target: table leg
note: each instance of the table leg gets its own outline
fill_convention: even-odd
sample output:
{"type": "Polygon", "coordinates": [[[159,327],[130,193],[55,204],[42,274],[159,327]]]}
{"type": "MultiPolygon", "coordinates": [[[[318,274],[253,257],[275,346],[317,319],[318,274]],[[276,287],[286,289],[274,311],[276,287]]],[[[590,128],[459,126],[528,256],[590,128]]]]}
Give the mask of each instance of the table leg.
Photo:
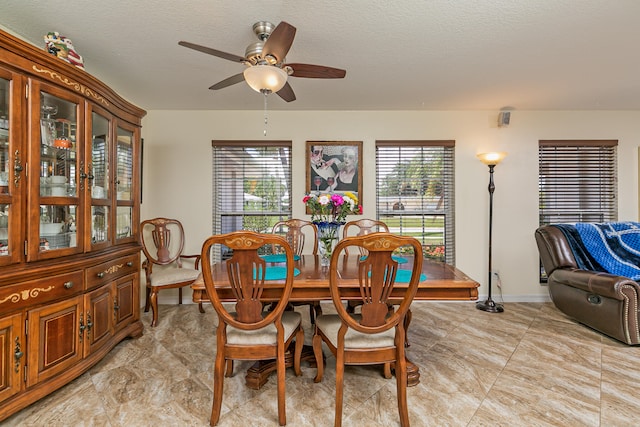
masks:
{"type": "MultiPolygon", "coordinates": [[[[269,360],[261,360],[254,363],[247,371],[245,378],[245,383],[247,387],[256,390],[260,389],[268,380],[270,374],[277,369],[276,361],[274,358],[269,360]]],[[[301,361],[307,361],[312,368],[316,366],[312,347],[305,345],[302,351],[301,361]]],[[[288,368],[293,366],[293,361],[294,351],[293,347],[294,343],[293,342],[285,354],[285,366],[288,368]]]]}

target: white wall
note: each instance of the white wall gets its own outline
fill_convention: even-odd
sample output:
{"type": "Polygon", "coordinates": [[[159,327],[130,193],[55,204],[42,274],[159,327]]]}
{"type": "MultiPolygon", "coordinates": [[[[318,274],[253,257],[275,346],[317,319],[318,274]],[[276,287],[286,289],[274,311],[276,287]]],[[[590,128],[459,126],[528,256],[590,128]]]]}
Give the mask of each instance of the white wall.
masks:
{"type": "MultiPolygon", "coordinates": [[[[296,112],[268,111],[267,137],[263,136],[263,111],[150,111],[143,121],[144,154],[142,219],[158,216],[176,217],[183,222],[187,234],[186,253],[199,253],[203,240],[211,234],[211,140],[293,140],[293,217],[306,217],[301,199],[304,195],[306,140],[324,140],[329,141],[360,140],[364,141],[363,158],[364,187],[362,201],[365,217],[375,218],[375,139],[456,140],[456,266],[481,284],[480,296],[486,295],[488,247],[488,168],[474,156],[478,153],[488,151],[506,151],[510,154],[495,170],[493,241],[493,269],[500,273],[504,301],[540,301],[548,299],[546,288],[538,283],[538,256],[533,234],[538,225],[538,139],[618,139],[619,220],[638,220],[638,147],[640,139],[640,111],[512,112],[510,127],[497,128],[497,111],[367,111],[345,112],[311,111],[296,112]]],[[[160,293],[161,302],[175,301],[170,292],[160,293]]],[[[494,281],[494,299],[501,300],[494,281]]]]}

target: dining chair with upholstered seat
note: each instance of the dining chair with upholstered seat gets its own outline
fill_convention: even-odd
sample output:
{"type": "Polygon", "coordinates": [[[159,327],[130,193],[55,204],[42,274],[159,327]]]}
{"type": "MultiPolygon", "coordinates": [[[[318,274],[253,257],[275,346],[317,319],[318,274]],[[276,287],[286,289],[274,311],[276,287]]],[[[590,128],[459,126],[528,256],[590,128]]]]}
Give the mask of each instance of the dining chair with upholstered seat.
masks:
{"type": "Polygon", "coordinates": [[[346,223],[343,228],[343,238],[349,237],[355,231],[353,235],[360,236],[366,235],[375,232],[390,232],[387,224],[381,221],[370,219],[364,218],[362,219],[355,220],[346,223]]]}
{"type": "MultiPolygon", "coordinates": [[[[365,218],[356,220],[345,223],[343,229],[343,238],[349,237],[350,235],[361,236],[367,235],[374,232],[390,232],[387,224],[381,221],[365,218]]],[[[357,301],[347,301],[347,308],[349,312],[354,312],[356,307],[361,303],[357,301]]],[[[366,256],[366,252],[362,247],[358,247],[359,252],[362,256],[366,256]]]]}
{"type": "Polygon", "coordinates": [[[385,377],[391,376],[387,368],[390,363],[395,363],[398,409],[402,426],[409,426],[406,390],[407,384],[407,364],[405,354],[405,317],[418,288],[422,267],[422,247],[418,240],[412,237],[395,235],[389,233],[379,232],[361,236],[347,237],[339,242],[331,258],[329,283],[331,295],[337,314],[322,315],[316,319],[313,348],[317,366],[316,382],[321,382],[324,369],[323,364],[322,341],[336,357],[336,395],[335,426],[341,426],[342,416],[345,365],[355,364],[360,365],[383,364],[385,368],[385,377]],[[358,281],[360,288],[359,299],[362,305],[361,314],[348,313],[341,301],[341,284],[343,280],[358,281]],[[361,257],[358,264],[357,278],[349,276],[341,269],[341,260],[349,248],[354,246],[365,249],[368,256],[361,257]],[[399,269],[400,264],[392,256],[393,251],[401,247],[409,248],[415,255],[411,269],[399,269]],[[397,309],[390,311],[387,307],[398,305],[397,309]]]}
{"type": "MultiPolygon", "coordinates": [[[[140,240],[142,244],[142,250],[146,258],[142,264],[146,278],[146,291],[145,312],[152,308],[152,319],[151,326],[156,326],[158,322],[158,294],[160,290],[166,289],[177,288],[179,296],[179,304],[182,304],[182,288],[191,285],[200,275],[199,267],[200,255],[183,255],[185,241],[184,228],[179,220],[159,217],[142,221],[140,228],[140,240]],[[193,260],[193,268],[182,265],[185,259],[193,260]]],[[[203,312],[202,304],[200,303],[199,308],[203,312]]]]}
{"type": "Polygon", "coordinates": [[[312,243],[308,246],[312,247],[311,254],[317,254],[318,247],[317,236],[317,226],[310,221],[299,219],[290,219],[277,222],[272,228],[272,233],[278,235],[282,235],[290,245],[294,254],[298,256],[302,255],[307,241],[307,237],[310,237],[312,243]]]}
{"type": "MultiPolygon", "coordinates": [[[[316,255],[318,251],[317,227],[313,222],[300,219],[290,219],[277,222],[272,228],[272,233],[283,236],[291,246],[295,257],[299,257],[305,252],[305,242],[312,241],[308,245],[311,249],[311,254],[316,255]]],[[[316,316],[322,314],[322,309],[319,302],[296,302],[291,304],[295,306],[305,305],[309,305],[309,314],[311,323],[314,324],[316,316]]]]}
{"type": "Polygon", "coordinates": [[[285,310],[292,290],[295,271],[293,251],[284,238],[270,234],[262,234],[249,231],[238,231],[225,234],[212,236],[205,240],[201,253],[204,284],[212,304],[218,315],[218,325],[216,335],[216,353],[214,369],[214,394],[210,424],[216,425],[220,417],[226,365],[226,377],[233,373],[233,360],[257,360],[276,359],[278,415],[279,425],[286,425],[285,398],[285,352],[295,338],[294,361],[294,373],[301,376],[300,362],[304,337],[300,313],[285,310]],[[259,254],[259,249],[273,244],[287,257],[284,266],[271,266],[259,254]],[[275,305],[268,311],[263,310],[264,303],[263,292],[266,286],[273,292],[273,287],[266,285],[271,280],[279,280],[274,284],[284,283],[275,305]],[[224,305],[217,292],[217,286],[231,287],[236,300],[232,309],[228,303],[224,305]],[[228,282],[221,285],[213,283],[212,268],[226,268],[228,282]],[[215,254],[224,248],[231,257],[212,266],[212,261],[220,257],[215,254]]]}

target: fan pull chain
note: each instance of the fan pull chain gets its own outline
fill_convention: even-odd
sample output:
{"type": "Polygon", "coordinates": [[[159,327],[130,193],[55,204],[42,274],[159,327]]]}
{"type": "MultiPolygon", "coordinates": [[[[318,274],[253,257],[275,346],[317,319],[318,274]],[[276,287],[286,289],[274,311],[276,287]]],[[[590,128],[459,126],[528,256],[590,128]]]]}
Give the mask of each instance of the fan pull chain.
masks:
{"type": "Polygon", "coordinates": [[[264,127],[263,136],[266,137],[267,135],[267,127],[268,123],[267,110],[267,93],[265,92],[263,92],[264,100],[264,127]]]}

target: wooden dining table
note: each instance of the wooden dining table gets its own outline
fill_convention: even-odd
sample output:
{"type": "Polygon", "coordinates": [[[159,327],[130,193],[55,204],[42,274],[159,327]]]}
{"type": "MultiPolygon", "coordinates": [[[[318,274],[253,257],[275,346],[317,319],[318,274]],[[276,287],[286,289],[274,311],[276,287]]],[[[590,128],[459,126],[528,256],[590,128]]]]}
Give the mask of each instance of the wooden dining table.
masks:
{"type": "MultiPolygon", "coordinates": [[[[455,267],[442,262],[424,259],[422,269],[423,279],[420,283],[414,300],[477,300],[479,283],[472,279],[455,267]]],[[[289,300],[303,302],[332,301],[329,285],[329,267],[321,265],[320,255],[301,255],[294,262],[294,266],[299,272],[294,278],[293,288],[289,300]]],[[[360,259],[359,254],[342,255],[338,265],[341,293],[341,299],[347,301],[361,299],[358,281],[358,263],[360,259]]],[[[212,264],[212,277],[221,300],[231,302],[236,301],[228,284],[226,262],[212,264]]],[[[273,360],[253,365],[247,372],[246,383],[248,387],[258,389],[266,382],[269,375],[276,368],[273,360]]],[[[274,280],[265,285],[262,297],[264,301],[278,301],[284,280],[274,280]]],[[[210,301],[201,276],[192,285],[194,303],[202,303],[210,301]]],[[[419,384],[419,368],[408,360],[408,386],[419,384]]],[[[391,299],[400,301],[407,284],[397,283],[391,299]]],[[[402,255],[406,261],[398,265],[399,269],[412,269],[411,257],[402,255]]],[[[314,360],[311,348],[304,350],[303,359],[313,364],[314,360]]],[[[267,265],[277,266],[279,263],[268,262],[267,265]]],[[[410,315],[406,323],[409,327],[410,315]]]]}

